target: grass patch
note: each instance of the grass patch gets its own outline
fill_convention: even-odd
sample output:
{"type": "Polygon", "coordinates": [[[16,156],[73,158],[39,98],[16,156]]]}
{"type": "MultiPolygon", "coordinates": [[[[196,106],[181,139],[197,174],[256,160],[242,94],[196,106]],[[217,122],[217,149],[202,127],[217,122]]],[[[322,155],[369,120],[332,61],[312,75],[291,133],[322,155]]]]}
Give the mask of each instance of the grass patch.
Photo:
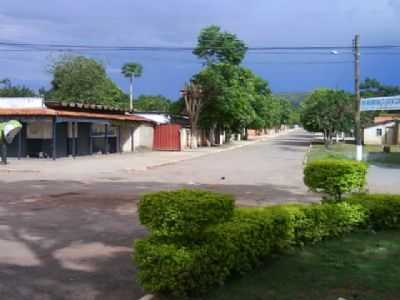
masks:
{"type": "Polygon", "coordinates": [[[310,300],[314,299],[323,300],[335,300],[342,296],[348,300],[391,300],[400,299],[400,231],[388,231],[374,234],[366,232],[360,232],[349,235],[342,239],[322,242],[314,246],[310,246],[289,255],[275,256],[266,261],[264,266],[242,278],[231,279],[227,284],[208,295],[204,296],[198,299],[217,300],[310,300]]]}
{"type": "MultiPolygon", "coordinates": [[[[342,143],[336,144],[332,144],[328,149],[322,144],[314,143],[311,150],[307,155],[307,160],[310,161],[320,159],[342,159],[355,160],[356,147],[352,144],[346,144],[342,143]]],[[[400,146],[391,146],[391,153],[383,153],[383,146],[367,145],[363,147],[365,160],[369,163],[375,164],[396,165],[400,165],[400,146]]]]}

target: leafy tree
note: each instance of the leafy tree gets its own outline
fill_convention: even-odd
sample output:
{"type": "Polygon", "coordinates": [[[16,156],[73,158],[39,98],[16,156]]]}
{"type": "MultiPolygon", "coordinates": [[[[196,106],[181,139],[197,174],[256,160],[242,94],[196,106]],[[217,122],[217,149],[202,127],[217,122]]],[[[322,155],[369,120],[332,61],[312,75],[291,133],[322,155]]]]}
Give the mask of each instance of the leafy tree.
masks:
{"type": "Polygon", "coordinates": [[[301,121],[305,129],[314,132],[323,132],[327,147],[331,141],[334,134],[340,132],[350,132],[353,127],[354,121],[353,117],[354,105],[354,97],[350,94],[343,91],[328,89],[319,89],[314,91],[302,102],[301,109],[301,121]]]}
{"type": "Polygon", "coordinates": [[[278,99],[280,106],[280,125],[284,124],[285,125],[291,125],[295,124],[299,122],[299,113],[297,107],[290,101],[284,98],[278,98],[278,99]]]}
{"type": "Polygon", "coordinates": [[[141,76],[143,72],[143,68],[141,64],[135,63],[127,63],[123,65],[122,70],[122,74],[127,78],[129,78],[130,82],[130,108],[132,111],[133,107],[133,81],[134,77],[139,77],[141,76]]]}
{"type": "Polygon", "coordinates": [[[151,95],[141,95],[135,102],[134,106],[136,110],[143,111],[154,111],[165,112],[169,112],[172,101],[165,97],[160,95],[153,96],[151,95]]]}
{"type": "Polygon", "coordinates": [[[53,76],[52,87],[47,97],[57,101],[92,103],[122,107],[125,107],[127,103],[127,97],[107,75],[104,66],[100,63],[93,59],[87,58],[83,56],[64,56],[59,59],[51,66],[50,71],[53,76]]]}
{"type": "Polygon", "coordinates": [[[238,132],[249,125],[255,119],[255,113],[251,103],[253,94],[249,93],[250,81],[248,80],[250,71],[239,66],[227,64],[214,64],[205,68],[193,78],[193,82],[201,86],[203,91],[202,96],[204,102],[200,117],[200,123],[203,128],[223,128],[234,132],[238,132]]]}
{"type": "Polygon", "coordinates": [[[220,27],[214,25],[204,28],[201,32],[198,38],[198,42],[197,46],[192,53],[200,58],[205,60],[206,64],[223,63],[237,65],[241,63],[246,53],[247,48],[244,42],[238,39],[236,35],[228,32],[222,32],[220,27]]]}
{"type": "Polygon", "coordinates": [[[308,93],[306,92],[284,92],[282,93],[274,93],[274,95],[285,99],[292,103],[295,107],[298,107],[303,100],[308,96],[308,93]]]}
{"type": "Polygon", "coordinates": [[[4,80],[0,80],[0,97],[32,97],[36,96],[36,93],[32,90],[25,86],[13,85],[9,79],[2,79],[4,80]]]}
{"type": "Polygon", "coordinates": [[[362,95],[364,97],[378,97],[391,96],[400,95],[400,86],[386,85],[385,85],[381,83],[377,80],[376,79],[366,78],[367,79],[363,82],[362,82],[360,86],[362,95]]]}
{"type": "Polygon", "coordinates": [[[239,40],[236,35],[226,32],[222,32],[218,26],[211,26],[202,30],[198,39],[198,44],[193,53],[206,62],[206,66],[196,75],[192,77],[192,83],[201,87],[202,107],[199,122],[200,126],[211,133],[218,127],[229,133],[241,133],[245,129],[250,127],[256,129],[268,127],[279,126],[284,123],[288,124],[292,118],[293,105],[286,100],[273,97],[267,81],[256,75],[250,70],[239,65],[245,57],[247,48],[243,41],[239,40]]]}
{"type": "Polygon", "coordinates": [[[186,109],[184,100],[185,99],[181,98],[176,101],[172,102],[171,103],[169,107],[169,111],[168,112],[172,115],[182,115],[186,113],[186,109]]]}

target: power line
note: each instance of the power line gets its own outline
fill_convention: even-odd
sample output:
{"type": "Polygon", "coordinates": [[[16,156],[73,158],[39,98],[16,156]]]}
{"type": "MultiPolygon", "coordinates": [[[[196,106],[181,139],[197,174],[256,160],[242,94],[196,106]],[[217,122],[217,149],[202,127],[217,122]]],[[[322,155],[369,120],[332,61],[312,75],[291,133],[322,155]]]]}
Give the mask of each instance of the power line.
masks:
{"type": "MultiPolygon", "coordinates": [[[[0,46],[28,49],[41,51],[52,50],[87,50],[122,51],[193,51],[195,47],[169,46],[114,46],[74,44],[59,44],[39,43],[17,42],[12,42],[0,41],[0,46]]],[[[247,51],[269,51],[278,50],[282,51],[287,50],[298,51],[321,50],[351,50],[352,46],[334,45],[328,46],[270,46],[248,47],[247,51]]],[[[367,45],[359,48],[363,49],[384,49],[388,50],[393,49],[400,49],[400,45],[367,45]]]]}

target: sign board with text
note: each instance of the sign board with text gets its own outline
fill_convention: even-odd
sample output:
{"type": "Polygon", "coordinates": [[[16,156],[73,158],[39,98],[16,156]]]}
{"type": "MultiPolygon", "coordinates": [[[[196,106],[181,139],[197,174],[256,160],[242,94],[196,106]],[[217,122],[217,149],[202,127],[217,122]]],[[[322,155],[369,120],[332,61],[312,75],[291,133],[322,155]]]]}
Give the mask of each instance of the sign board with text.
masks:
{"type": "Polygon", "coordinates": [[[360,107],[361,111],[375,111],[396,110],[400,110],[400,94],[399,96],[383,97],[378,97],[361,99],[361,105],[360,107]]]}

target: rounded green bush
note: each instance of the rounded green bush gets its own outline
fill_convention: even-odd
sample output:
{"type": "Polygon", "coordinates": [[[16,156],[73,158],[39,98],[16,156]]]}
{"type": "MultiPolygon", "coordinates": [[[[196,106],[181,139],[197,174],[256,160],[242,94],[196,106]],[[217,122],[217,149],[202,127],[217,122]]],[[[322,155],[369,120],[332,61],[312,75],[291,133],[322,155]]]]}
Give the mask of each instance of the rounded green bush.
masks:
{"type": "Polygon", "coordinates": [[[347,160],[331,160],[318,160],[308,163],[304,170],[304,183],[313,191],[322,192],[334,197],[335,200],[341,200],[343,194],[350,192],[359,191],[364,187],[366,179],[367,169],[367,163],[347,160]]]}
{"type": "Polygon", "coordinates": [[[184,190],[169,191],[146,194],[141,199],[138,206],[139,210],[139,217],[142,224],[149,228],[154,235],[163,236],[170,238],[185,237],[189,237],[193,239],[199,238],[201,234],[207,226],[227,221],[232,217],[234,205],[234,198],[230,195],[200,190],[184,190]]]}

